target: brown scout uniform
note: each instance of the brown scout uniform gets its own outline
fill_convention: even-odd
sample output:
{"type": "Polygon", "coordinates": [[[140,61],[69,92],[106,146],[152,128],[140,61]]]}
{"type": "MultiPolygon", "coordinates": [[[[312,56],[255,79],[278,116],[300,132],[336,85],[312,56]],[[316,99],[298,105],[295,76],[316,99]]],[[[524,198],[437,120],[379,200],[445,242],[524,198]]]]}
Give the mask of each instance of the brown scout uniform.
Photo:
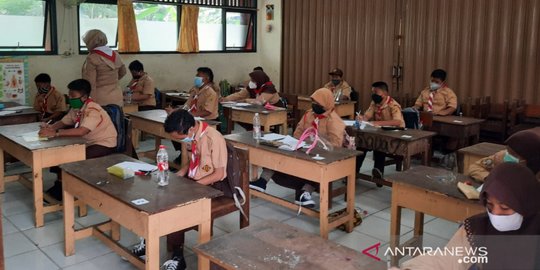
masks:
{"type": "Polygon", "coordinates": [[[365,113],[365,117],[373,121],[385,121],[396,120],[400,121],[399,127],[405,127],[405,123],[403,117],[400,104],[388,96],[389,100],[385,99],[381,104],[376,104],[373,102],[371,102],[370,106],[365,113]]]}
{"type": "Polygon", "coordinates": [[[334,100],[335,102],[341,92],[341,97],[347,97],[350,101],[350,97],[352,90],[351,86],[345,81],[343,80],[341,83],[336,86],[334,86],[334,85],[331,81],[324,85],[324,88],[328,88],[328,89],[332,90],[334,96],[334,100]]]}
{"type": "Polygon", "coordinates": [[[134,92],[138,92],[141,94],[146,95],[150,95],[150,97],[145,100],[137,101],[139,106],[156,106],[156,102],[154,94],[155,88],[155,84],[153,79],[146,73],[140,78],[138,79],[133,79],[129,84],[130,89],[134,92]]]}
{"type": "MultiPolygon", "coordinates": [[[[325,117],[319,120],[318,132],[320,136],[326,139],[335,147],[342,147],[345,131],[345,125],[343,121],[334,110],[335,104],[333,100],[333,96],[331,91],[319,91],[320,89],[310,96],[311,98],[324,107],[326,111],[324,114],[325,117]]],[[[312,126],[312,124],[315,119],[315,114],[310,110],[303,115],[293,134],[294,138],[299,138],[306,129],[312,126]]]]}
{"type": "Polygon", "coordinates": [[[49,92],[45,94],[38,93],[34,101],[33,107],[37,111],[43,113],[52,114],[58,112],[64,112],[67,108],[64,96],[58,91],[57,91],[55,87],[51,86],[49,92]],[[43,110],[45,106],[45,112],[43,110]],[[46,104],[43,103],[46,101],[46,104]]]}
{"type": "MultiPolygon", "coordinates": [[[[201,139],[200,136],[203,126],[202,122],[199,122],[199,128],[196,133],[194,138],[197,140],[197,152],[200,153],[200,165],[193,178],[195,180],[199,180],[213,173],[216,168],[225,168],[222,180],[226,178],[227,156],[227,151],[225,139],[223,137],[216,129],[210,126],[207,126],[206,131],[201,139]]],[[[188,156],[191,160],[191,145],[187,146],[188,152],[188,156]]]]}
{"type": "Polygon", "coordinates": [[[193,87],[190,91],[190,96],[186,102],[185,107],[189,110],[192,106],[195,98],[196,100],[195,109],[197,113],[192,111],[192,115],[198,116],[199,112],[206,111],[210,112],[210,115],[203,117],[206,119],[216,119],[218,116],[218,96],[214,87],[212,83],[208,83],[210,84],[206,84],[201,88],[193,87]]]}
{"type": "MultiPolygon", "coordinates": [[[[92,101],[93,102],[86,103],[80,110],[81,112],[80,127],[85,127],[91,131],[82,137],[87,141],[87,146],[94,145],[101,145],[109,148],[116,147],[117,143],[117,132],[107,112],[98,104],[92,101]]],[[[65,117],[61,120],[64,125],[72,126],[76,123],[79,110],[71,109],[65,117]]]]}
{"type": "MultiPolygon", "coordinates": [[[[228,96],[223,98],[223,101],[239,101],[249,99],[251,98],[249,91],[247,88],[243,88],[238,92],[232,94],[228,96]]],[[[264,102],[268,102],[273,105],[279,102],[280,101],[280,97],[278,92],[272,94],[265,92],[263,92],[255,96],[256,100],[264,102]]]]}
{"type": "Polygon", "coordinates": [[[102,105],[115,104],[123,108],[123,92],[120,88],[118,82],[126,73],[126,69],[124,64],[121,59],[120,55],[116,52],[112,52],[116,55],[115,61],[113,62],[98,54],[93,52],[91,52],[87,57],[82,69],[82,78],[88,80],[92,86],[91,95],[97,104],[102,105]]]}
{"type": "MultiPolygon", "coordinates": [[[[434,114],[439,114],[440,112],[448,107],[457,108],[457,97],[453,90],[447,87],[443,87],[433,92],[433,102],[432,106],[434,114]]],[[[422,90],[419,96],[416,101],[414,106],[418,108],[422,108],[424,111],[428,111],[428,107],[429,95],[431,91],[428,87],[427,89],[422,90]]]]}

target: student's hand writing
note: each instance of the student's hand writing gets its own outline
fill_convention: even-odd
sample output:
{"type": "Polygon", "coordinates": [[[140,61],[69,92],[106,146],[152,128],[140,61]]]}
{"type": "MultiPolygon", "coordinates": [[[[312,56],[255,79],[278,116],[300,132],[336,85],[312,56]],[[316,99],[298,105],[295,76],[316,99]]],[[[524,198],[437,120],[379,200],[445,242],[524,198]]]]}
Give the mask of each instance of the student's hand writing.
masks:
{"type": "Polygon", "coordinates": [[[171,114],[174,110],[174,108],[172,108],[169,104],[169,106],[164,108],[167,114],[171,114]]]}
{"type": "Polygon", "coordinates": [[[45,122],[41,122],[39,126],[41,127],[39,128],[47,128],[51,126],[47,123],[49,121],[43,121],[45,122]]]}
{"type": "Polygon", "coordinates": [[[45,137],[50,138],[55,137],[56,133],[57,132],[53,129],[48,127],[44,128],[41,128],[38,134],[41,137],[45,137]]]}
{"type": "Polygon", "coordinates": [[[360,121],[364,121],[364,116],[359,114],[358,116],[357,114],[357,120],[360,121]]]}

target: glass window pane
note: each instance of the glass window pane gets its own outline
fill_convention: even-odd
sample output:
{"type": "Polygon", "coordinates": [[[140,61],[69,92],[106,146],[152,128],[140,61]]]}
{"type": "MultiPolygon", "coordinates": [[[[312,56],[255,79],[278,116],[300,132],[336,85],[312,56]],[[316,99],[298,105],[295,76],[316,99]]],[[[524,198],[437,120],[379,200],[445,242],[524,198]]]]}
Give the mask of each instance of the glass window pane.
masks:
{"type": "Polygon", "coordinates": [[[117,13],[117,5],[102,4],[84,3],[79,6],[80,39],[81,47],[86,47],[81,37],[89,30],[94,29],[98,29],[102,31],[106,34],[108,41],[108,46],[112,47],[116,47],[116,42],[118,22],[117,13]]]}
{"type": "Polygon", "coordinates": [[[141,51],[175,51],[176,49],[178,33],[177,14],[177,6],[173,5],[162,5],[138,3],[134,3],[134,8],[136,16],[136,21],[140,47],[141,51]]]}
{"type": "Polygon", "coordinates": [[[251,14],[246,13],[232,12],[226,12],[226,48],[242,48],[246,47],[246,42],[248,35],[248,31],[251,14]]]}
{"type": "Polygon", "coordinates": [[[198,29],[199,51],[208,51],[223,50],[223,39],[222,16],[222,10],[218,8],[211,8],[199,7],[198,29]]]}
{"type": "Polygon", "coordinates": [[[38,47],[43,47],[45,23],[46,5],[44,0],[0,0],[0,24],[4,27],[0,27],[0,46],[7,47],[27,46],[38,47]]]}

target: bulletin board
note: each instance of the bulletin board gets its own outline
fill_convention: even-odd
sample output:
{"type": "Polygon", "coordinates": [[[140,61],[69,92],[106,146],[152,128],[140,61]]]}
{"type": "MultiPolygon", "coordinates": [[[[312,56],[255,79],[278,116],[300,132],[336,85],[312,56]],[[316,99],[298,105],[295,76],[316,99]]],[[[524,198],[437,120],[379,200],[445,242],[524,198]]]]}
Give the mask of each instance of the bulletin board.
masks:
{"type": "Polygon", "coordinates": [[[29,101],[28,88],[29,90],[28,69],[28,58],[24,56],[18,57],[0,57],[0,101],[7,102],[16,102],[22,105],[28,105],[29,101]]]}

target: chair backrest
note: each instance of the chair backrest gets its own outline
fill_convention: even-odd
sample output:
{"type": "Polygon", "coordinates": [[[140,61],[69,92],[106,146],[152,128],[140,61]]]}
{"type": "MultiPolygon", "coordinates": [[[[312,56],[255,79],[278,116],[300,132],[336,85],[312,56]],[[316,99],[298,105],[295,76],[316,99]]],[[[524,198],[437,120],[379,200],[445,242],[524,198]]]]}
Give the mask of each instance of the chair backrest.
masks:
{"type": "Polygon", "coordinates": [[[285,106],[292,111],[290,118],[289,117],[288,122],[290,122],[293,129],[294,130],[300,118],[300,112],[298,106],[298,96],[293,94],[282,93],[281,96],[285,106]]]}
{"type": "Polygon", "coordinates": [[[156,108],[163,108],[162,100],[162,96],[161,91],[157,88],[155,88],[154,93],[154,97],[156,101],[156,108]]]}
{"type": "Polygon", "coordinates": [[[433,114],[430,112],[421,111],[420,114],[420,120],[422,123],[424,129],[426,128],[430,128],[433,124],[433,114]]]}
{"type": "Polygon", "coordinates": [[[351,92],[350,97],[351,101],[355,101],[356,103],[354,107],[355,107],[355,112],[357,112],[359,111],[360,103],[360,99],[359,94],[355,89],[354,87],[351,87],[351,92]]]}
{"type": "Polygon", "coordinates": [[[133,158],[138,159],[138,156],[135,149],[133,145],[132,136],[132,129],[133,131],[132,124],[130,118],[126,117],[124,117],[124,126],[126,134],[124,143],[125,147],[124,154],[132,157],[133,158]]]}
{"type": "Polygon", "coordinates": [[[111,104],[103,106],[103,108],[108,114],[112,122],[116,129],[117,133],[117,142],[116,153],[122,153],[126,151],[126,137],[128,136],[125,127],[124,119],[125,119],[123,111],[121,107],[115,104],[111,104]]]}
{"type": "Polygon", "coordinates": [[[243,191],[245,190],[242,187],[246,185],[249,187],[249,179],[245,171],[245,168],[241,168],[247,161],[241,158],[240,150],[228,142],[226,142],[227,150],[227,177],[224,181],[216,182],[214,186],[222,191],[226,197],[234,198],[234,194],[239,195],[240,191],[239,192],[238,188],[243,191]]]}
{"type": "Polygon", "coordinates": [[[402,110],[402,114],[404,119],[405,125],[406,128],[411,129],[419,129],[420,118],[420,114],[419,111],[411,107],[409,107],[402,110]]]}

